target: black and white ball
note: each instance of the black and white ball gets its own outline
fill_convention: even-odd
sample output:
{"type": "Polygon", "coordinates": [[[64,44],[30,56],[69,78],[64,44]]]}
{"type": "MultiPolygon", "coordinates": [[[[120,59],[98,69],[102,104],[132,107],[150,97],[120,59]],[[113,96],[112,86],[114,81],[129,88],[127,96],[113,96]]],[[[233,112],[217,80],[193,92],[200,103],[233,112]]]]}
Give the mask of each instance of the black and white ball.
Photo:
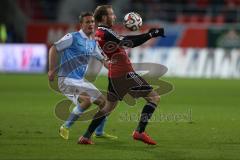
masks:
{"type": "Polygon", "coordinates": [[[134,12],[129,12],[131,13],[127,13],[124,17],[124,26],[131,31],[135,31],[139,30],[139,29],[142,25],[142,19],[140,15],[138,13],[134,12]]]}

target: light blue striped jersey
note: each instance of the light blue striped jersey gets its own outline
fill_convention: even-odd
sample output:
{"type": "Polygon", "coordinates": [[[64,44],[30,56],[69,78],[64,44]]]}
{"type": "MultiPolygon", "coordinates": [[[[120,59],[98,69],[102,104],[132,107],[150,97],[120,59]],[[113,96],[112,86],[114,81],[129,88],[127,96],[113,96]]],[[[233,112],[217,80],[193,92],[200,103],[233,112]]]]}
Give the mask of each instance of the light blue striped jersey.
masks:
{"type": "Polygon", "coordinates": [[[82,79],[84,76],[86,72],[88,65],[90,57],[94,57],[99,60],[103,60],[105,58],[104,57],[101,53],[101,51],[96,41],[94,40],[89,39],[81,29],[79,32],[75,32],[69,33],[67,34],[58,41],[54,43],[60,57],[60,61],[58,75],[60,77],[67,77],[77,79],[82,79]]]}

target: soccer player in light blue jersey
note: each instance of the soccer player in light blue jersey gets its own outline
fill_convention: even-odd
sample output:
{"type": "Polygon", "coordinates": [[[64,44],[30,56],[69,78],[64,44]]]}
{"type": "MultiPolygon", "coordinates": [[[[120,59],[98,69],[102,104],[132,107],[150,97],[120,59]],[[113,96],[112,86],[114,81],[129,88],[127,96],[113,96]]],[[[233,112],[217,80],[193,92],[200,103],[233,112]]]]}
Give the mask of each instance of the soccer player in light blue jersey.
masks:
{"type": "MultiPolygon", "coordinates": [[[[58,71],[58,87],[61,92],[76,105],[73,109],[69,117],[65,122],[60,128],[59,133],[62,138],[67,139],[69,138],[69,129],[87,108],[93,103],[97,105],[101,108],[105,105],[105,98],[99,90],[91,83],[87,81],[84,77],[86,73],[88,66],[90,58],[93,57],[102,62],[106,64],[104,57],[96,41],[92,38],[94,31],[95,27],[95,23],[94,18],[92,13],[88,12],[80,14],[80,18],[79,16],[81,29],[77,32],[68,33],[58,41],[50,48],[49,53],[49,66],[48,77],[50,81],[53,81],[56,73],[56,67],[59,66],[58,71]]],[[[98,127],[95,131],[96,137],[103,138],[109,138],[113,139],[118,138],[108,134],[103,131],[106,120],[98,126],[98,127]]]]}

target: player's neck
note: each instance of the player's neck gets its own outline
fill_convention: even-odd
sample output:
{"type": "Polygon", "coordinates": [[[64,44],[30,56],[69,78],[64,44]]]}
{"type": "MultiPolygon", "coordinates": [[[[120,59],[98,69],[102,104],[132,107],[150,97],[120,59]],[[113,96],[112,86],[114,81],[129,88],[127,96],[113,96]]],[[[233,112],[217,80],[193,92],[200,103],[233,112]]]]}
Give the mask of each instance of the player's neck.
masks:
{"type": "Polygon", "coordinates": [[[91,39],[92,38],[92,34],[87,34],[85,33],[88,38],[91,39]]]}
{"type": "Polygon", "coordinates": [[[82,31],[85,35],[87,37],[90,39],[92,38],[93,34],[94,33],[87,33],[82,30],[82,31]]]}
{"type": "Polygon", "coordinates": [[[110,26],[105,23],[98,23],[98,26],[104,26],[110,28],[112,28],[110,26]]]}

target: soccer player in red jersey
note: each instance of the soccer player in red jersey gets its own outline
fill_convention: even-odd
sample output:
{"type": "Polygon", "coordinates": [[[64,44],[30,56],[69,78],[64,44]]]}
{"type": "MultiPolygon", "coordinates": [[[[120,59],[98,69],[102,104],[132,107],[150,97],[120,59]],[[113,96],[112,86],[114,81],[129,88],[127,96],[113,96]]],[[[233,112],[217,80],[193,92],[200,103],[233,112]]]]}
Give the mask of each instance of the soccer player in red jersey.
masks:
{"type": "Polygon", "coordinates": [[[147,83],[143,78],[136,73],[134,71],[130,61],[125,51],[125,48],[133,48],[142,44],[152,38],[162,36],[160,37],[164,37],[164,28],[153,28],[149,30],[149,32],[143,34],[130,36],[121,36],[114,32],[111,28],[115,21],[116,17],[114,13],[113,9],[111,5],[103,5],[97,7],[94,13],[95,20],[98,26],[95,36],[101,48],[110,60],[108,76],[109,80],[108,89],[107,100],[106,105],[95,114],[94,118],[88,128],[84,135],[80,137],[78,143],[81,144],[94,144],[91,140],[91,136],[96,128],[101,122],[117,105],[118,101],[123,99],[123,98],[127,93],[136,98],[143,97],[147,102],[142,111],[140,120],[138,125],[132,136],[136,140],[138,140],[151,145],[156,145],[155,141],[150,138],[145,131],[148,121],[156,108],[160,100],[158,93],[153,90],[152,86],[147,83]]]}

